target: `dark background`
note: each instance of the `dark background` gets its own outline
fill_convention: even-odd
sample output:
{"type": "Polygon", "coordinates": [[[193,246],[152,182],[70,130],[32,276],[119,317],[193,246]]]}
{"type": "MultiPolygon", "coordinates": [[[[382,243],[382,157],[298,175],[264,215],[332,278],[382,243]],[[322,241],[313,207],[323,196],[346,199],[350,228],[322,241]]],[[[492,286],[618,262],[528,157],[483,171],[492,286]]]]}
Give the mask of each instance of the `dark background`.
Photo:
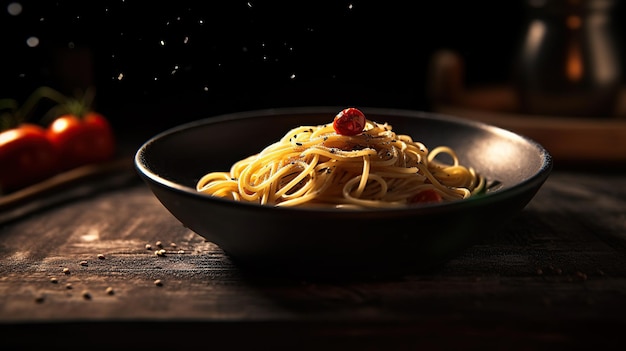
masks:
{"type": "Polygon", "coordinates": [[[429,110],[427,83],[429,60],[438,49],[450,49],[459,53],[466,62],[466,85],[507,81],[510,77],[512,61],[521,37],[524,24],[524,2],[495,0],[477,1],[296,1],[284,2],[253,0],[205,1],[60,1],[15,1],[23,6],[20,15],[10,15],[6,7],[14,1],[0,1],[0,96],[22,100],[39,86],[47,85],[71,95],[76,87],[95,86],[97,94],[95,108],[109,118],[120,133],[142,133],[148,135],[187,121],[225,113],[274,107],[326,105],[384,107],[429,110]],[[26,44],[28,37],[37,37],[40,43],[32,48],[26,44]]]}

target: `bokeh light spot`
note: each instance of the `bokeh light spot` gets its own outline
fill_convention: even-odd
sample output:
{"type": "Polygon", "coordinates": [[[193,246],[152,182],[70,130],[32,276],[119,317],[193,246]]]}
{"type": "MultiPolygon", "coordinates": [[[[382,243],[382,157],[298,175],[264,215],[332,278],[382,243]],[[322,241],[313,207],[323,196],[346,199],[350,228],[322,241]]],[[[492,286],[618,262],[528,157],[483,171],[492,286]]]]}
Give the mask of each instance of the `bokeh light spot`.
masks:
{"type": "Polygon", "coordinates": [[[17,16],[21,14],[22,10],[22,6],[20,3],[15,2],[8,4],[7,11],[10,15],[14,16],[17,16]]]}
{"type": "Polygon", "coordinates": [[[26,41],[26,44],[30,47],[37,47],[39,44],[39,38],[32,36],[33,37],[29,37],[26,41]]]}

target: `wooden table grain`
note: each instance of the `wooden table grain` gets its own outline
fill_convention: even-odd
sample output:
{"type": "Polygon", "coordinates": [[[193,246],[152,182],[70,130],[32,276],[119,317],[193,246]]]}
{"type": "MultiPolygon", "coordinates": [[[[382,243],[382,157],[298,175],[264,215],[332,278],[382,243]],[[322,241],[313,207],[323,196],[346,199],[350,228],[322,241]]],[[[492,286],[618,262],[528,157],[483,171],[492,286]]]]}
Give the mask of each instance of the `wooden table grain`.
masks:
{"type": "Polygon", "coordinates": [[[194,340],[208,348],[252,346],[256,349],[364,349],[368,350],[463,349],[580,349],[593,346],[599,349],[619,349],[626,341],[623,332],[626,327],[626,178],[623,172],[556,169],[528,206],[502,229],[478,243],[459,256],[431,272],[394,277],[350,280],[267,279],[254,277],[239,270],[219,248],[180,224],[157,200],[139,178],[131,177],[130,181],[0,224],[0,331],[2,344],[17,347],[58,345],[66,349],[184,347],[194,340]]]}

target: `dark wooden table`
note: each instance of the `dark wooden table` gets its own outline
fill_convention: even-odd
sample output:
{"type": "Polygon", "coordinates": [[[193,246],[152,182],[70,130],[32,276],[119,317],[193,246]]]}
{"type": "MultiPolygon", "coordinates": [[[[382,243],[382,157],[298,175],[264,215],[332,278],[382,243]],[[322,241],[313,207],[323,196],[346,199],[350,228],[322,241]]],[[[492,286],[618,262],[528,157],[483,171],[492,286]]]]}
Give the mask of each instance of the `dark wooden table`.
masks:
{"type": "Polygon", "coordinates": [[[203,344],[206,349],[252,345],[254,349],[363,349],[367,350],[466,349],[534,350],[539,349],[617,349],[626,344],[626,173],[619,171],[594,172],[583,164],[577,169],[555,170],[530,204],[507,226],[433,272],[392,278],[332,281],[297,279],[256,279],[241,272],[218,247],[182,226],[154,197],[129,166],[114,183],[77,194],[59,203],[0,224],[0,344],[3,350],[23,349],[29,346],[58,347],[62,349],[190,347],[203,344]],[[166,254],[157,255],[160,243],[166,254]]]}

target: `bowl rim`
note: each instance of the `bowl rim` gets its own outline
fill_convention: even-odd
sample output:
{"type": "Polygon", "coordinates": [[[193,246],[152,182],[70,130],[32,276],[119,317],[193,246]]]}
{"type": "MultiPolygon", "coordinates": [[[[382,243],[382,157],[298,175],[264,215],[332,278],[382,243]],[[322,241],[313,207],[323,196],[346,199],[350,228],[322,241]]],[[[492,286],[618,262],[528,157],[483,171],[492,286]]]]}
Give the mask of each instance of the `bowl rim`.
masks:
{"type": "Polygon", "coordinates": [[[357,107],[366,114],[392,115],[396,116],[422,119],[427,118],[484,130],[490,133],[504,135],[508,138],[515,138],[529,145],[537,150],[541,163],[539,169],[529,177],[502,190],[497,190],[478,197],[473,197],[453,202],[429,204],[421,204],[413,206],[386,208],[344,209],[338,210],[333,208],[315,207],[290,207],[270,206],[215,197],[198,192],[193,188],[162,177],[150,170],[143,162],[143,155],[149,149],[150,145],[165,137],[198,127],[225,122],[265,117],[275,115],[330,113],[335,113],[345,108],[334,106],[307,106],[305,107],[283,107],[251,110],[221,114],[210,116],[181,124],[164,130],[151,137],[138,148],[135,154],[133,162],[136,170],[144,179],[187,196],[219,204],[263,211],[308,212],[321,213],[325,212],[340,213],[387,213],[391,212],[402,213],[433,210],[463,208],[474,205],[500,201],[504,198],[513,196],[527,191],[532,188],[538,188],[547,179],[553,168],[553,159],[548,150],[532,138],[487,123],[446,114],[426,111],[392,108],[368,107],[357,107]]]}

